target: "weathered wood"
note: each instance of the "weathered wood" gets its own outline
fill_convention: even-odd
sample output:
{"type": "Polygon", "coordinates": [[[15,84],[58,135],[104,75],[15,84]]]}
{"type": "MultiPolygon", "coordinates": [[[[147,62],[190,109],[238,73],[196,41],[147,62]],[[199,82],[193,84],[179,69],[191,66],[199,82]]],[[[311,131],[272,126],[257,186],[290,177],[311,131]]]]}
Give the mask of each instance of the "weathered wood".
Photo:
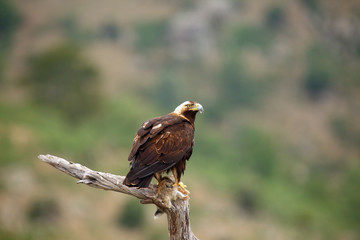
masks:
{"type": "Polygon", "coordinates": [[[170,235],[170,240],[197,240],[196,236],[192,233],[190,225],[189,200],[185,200],[177,199],[172,205],[171,209],[166,209],[165,211],[167,215],[168,223],[168,228],[170,235]]]}
{"type": "MultiPolygon", "coordinates": [[[[156,185],[152,184],[147,188],[137,188],[129,187],[123,184],[124,176],[121,176],[92,170],[80,164],[71,162],[55,156],[49,155],[39,155],[38,158],[63,172],[80,180],[76,183],[82,183],[97,188],[114,191],[130,195],[141,199],[141,203],[147,204],[151,203],[156,205],[160,211],[167,214],[168,228],[170,236],[170,240],[198,240],[192,232],[190,225],[189,204],[189,200],[179,196],[177,189],[173,188],[169,189],[163,188],[158,189],[156,185]]],[[[167,178],[166,181],[172,181],[167,178]]]]}

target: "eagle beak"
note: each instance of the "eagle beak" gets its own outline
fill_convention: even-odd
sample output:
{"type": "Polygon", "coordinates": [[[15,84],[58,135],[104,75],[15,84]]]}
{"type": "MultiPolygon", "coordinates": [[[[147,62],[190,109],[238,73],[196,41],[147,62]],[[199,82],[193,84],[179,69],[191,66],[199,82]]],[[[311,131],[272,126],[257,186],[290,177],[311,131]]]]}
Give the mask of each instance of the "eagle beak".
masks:
{"type": "Polygon", "coordinates": [[[200,112],[200,113],[204,113],[202,112],[204,111],[202,105],[198,103],[196,105],[196,110],[200,112]]]}

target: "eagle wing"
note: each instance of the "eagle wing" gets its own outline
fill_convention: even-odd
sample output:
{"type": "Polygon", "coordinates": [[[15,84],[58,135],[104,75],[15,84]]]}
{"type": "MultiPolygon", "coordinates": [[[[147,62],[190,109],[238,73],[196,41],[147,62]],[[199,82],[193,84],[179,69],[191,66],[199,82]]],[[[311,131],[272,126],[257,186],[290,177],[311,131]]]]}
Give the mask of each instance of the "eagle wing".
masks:
{"type": "Polygon", "coordinates": [[[187,121],[180,117],[174,116],[169,114],[163,117],[155,118],[144,123],[135,136],[132,149],[129,156],[129,161],[131,161],[131,168],[125,180],[125,184],[129,185],[144,186],[140,183],[143,179],[147,179],[146,186],[151,180],[152,176],[156,173],[165,171],[170,169],[180,161],[189,159],[191,155],[194,142],[194,127],[187,121]]]}

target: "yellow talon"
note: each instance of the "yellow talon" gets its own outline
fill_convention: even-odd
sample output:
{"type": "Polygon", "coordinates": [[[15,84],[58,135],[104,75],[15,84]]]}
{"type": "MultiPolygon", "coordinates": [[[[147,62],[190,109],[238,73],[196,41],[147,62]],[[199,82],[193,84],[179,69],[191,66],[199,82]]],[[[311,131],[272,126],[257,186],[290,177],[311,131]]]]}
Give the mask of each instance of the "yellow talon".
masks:
{"type": "Polygon", "coordinates": [[[180,182],[179,185],[181,188],[186,189],[188,187],[182,182],[180,182]]]}
{"type": "Polygon", "coordinates": [[[190,193],[187,189],[186,190],[187,186],[181,182],[179,182],[178,186],[180,187],[179,191],[182,192],[182,193],[188,195],[186,194],[190,194],[190,193]]]}

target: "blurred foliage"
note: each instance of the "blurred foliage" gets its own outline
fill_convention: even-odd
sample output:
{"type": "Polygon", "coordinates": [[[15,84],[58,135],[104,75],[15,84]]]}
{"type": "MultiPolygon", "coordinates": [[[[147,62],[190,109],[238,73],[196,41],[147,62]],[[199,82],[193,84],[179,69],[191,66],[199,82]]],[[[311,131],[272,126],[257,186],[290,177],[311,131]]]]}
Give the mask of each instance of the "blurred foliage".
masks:
{"type": "Polygon", "coordinates": [[[34,105],[8,106],[0,104],[0,121],[5,128],[0,128],[0,165],[16,164],[20,162],[25,163],[26,159],[29,155],[35,156],[40,150],[39,145],[47,151],[55,153],[70,154],[80,162],[85,161],[87,165],[92,166],[97,144],[103,142],[112,149],[117,149],[121,146],[130,149],[136,130],[143,123],[144,115],[149,115],[151,112],[143,111],[139,112],[133,105],[140,105],[139,101],[124,97],[124,100],[120,101],[107,102],[103,109],[104,113],[81,124],[73,124],[67,120],[60,117],[56,111],[34,105]],[[17,143],[12,140],[11,126],[15,125],[20,124],[26,129],[30,129],[37,135],[31,135],[27,144],[19,147],[17,143]],[[127,117],[123,118],[125,112],[127,117]]]}
{"type": "Polygon", "coordinates": [[[167,27],[167,22],[164,20],[157,20],[153,21],[147,21],[141,22],[136,24],[135,28],[136,40],[135,44],[137,49],[140,51],[147,51],[152,50],[160,46],[164,46],[166,43],[165,39],[167,27]]]}
{"type": "Polygon", "coordinates": [[[263,82],[259,79],[257,79],[250,75],[244,66],[242,62],[235,59],[230,59],[225,62],[219,76],[220,80],[219,85],[219,93],[220,91],[219,104],[222,106],[217,111],[220,109],[231,111],[233,107],[237,106],[246,107],[254,107],[258,103],[262,96],[263,82]]]}
{"type": "Polygon", "coordinates": [[[356,123],[352,122],[350,117],[338,116],[331,119],[330,124],[330,125],[335,136],[346,146],[351,146],[356,147],[360,146],[360,132],[356,127],[356,123]]]}
{"type": "Polygon", "coordinates": [[[151,98],[155,100],[157,104],[165,109],[172,109],[173,107],[178,105],[182,100],[180,96],[180,95],[182,88],[181,82],[177,76],[175,72],[175,70],[170,67],[169,67],[162,72],[162,76],[160,76],[160,79],[154,89],[153,97],[151,98]]]}
{"type": "Polygon", "coordinates": [[[356,49],[355,53],[359,59],[360,57],[360,43],[358,43],[356,49]]]}
{"type": "Polygon", "coordinates": [[[37,56],[34,56],[29,63],[30,67],[30,71],[23,81],[29,89],[31,96],[36,102],[53,108],[58,110],[70,121],[75,122],[90,116],[98,111],[100,103],[100,94],[99,83],[97,77],[97,70],[86,60],[81,56],[79,47],[69,44],[64,44],[53,48],[37,56]]]}
{"type": "Polygon", "coordinates": [[[20,19],[17,9],[13,6],[13,2],[12,2],[8,0],[0,0],[0,41],[3,45],[5,41],[9,40],[9,36],[13,33],[16,27],[19,23],[20,19]]]}
{"type": "MultiPolygon", "coordinates": [[[[95,39],[98,35],[93,31],[88,30],[90,29],[84,29],[80,27],[77,19],[73,14],[67,14],[64,18],[60,20],[58,24],[59,26],[62,30],[68,41],[72,43],[83,44],[88,42],[91,40],[95,39]]],[[[99,37],[101,37],[103,33],[102,29],[100,29],[99,37]]]]}
{"type": "Polygon", "coordinates": [[[55,199],[44,199],[42,198],[33,202],[29,209],[28,216],[29,220],[32,221],[38,221],[43,223],[48,223],[53,222],[57,220],[60,214],[60,211],[59,206],[55,199]]]}
{"type": "Polygon", "coordinates": [[[0,137],[0,166],[2,166],[10,163],[14,160],[12,159],[19,159],[16,148],[9,138],[9,136],[4,134],[3,133],[0,137]]]}
{"type": "Polygon", "coordinates": [[[274,141],[261,131],[257,129],[251,128],[245,128],[241,129],[237,136],[238,142],[237,148],[242,156],[242,164],[253,171],[255,173],[264,178],[268,178],[274,173],[278,159],[276,147],[275,149],[274,145],[274,141]]]}
{"type": "Polygon", "coordinates": [[[0,123],[1,121],[0,130],[0,166],[12,164],[23,164],[26,156],[36,148],[31,144],[28,145],[24,143],[29,140],[27,135],[24,131],[23,127],[27,118],[28,112],[25,110],[32,111],[28,108],[23,108],[19,109],[14,106],[5,106],[0,102],[0,123]],[[19,123],[20,128],[15,128],[14,122],[19,123]],[[17,136],[18,133],[22,136],[17,136]],[[19,118],[16,120],[17,117],[21,117],[19,118]],[[20,149],[19,144],[21,147],[20,149]]]}
{"type": "Polygon", "coordinates": [[[31,240],[31,237],[27,236],[24,235],[26,234],[21,234],[12,232],[5,229],[0,228],[0,239],[7,240],[31,240]]]}
{"type": "Polygon", "coordinates": [[[312,68],[308,73],[305,80],[305,87],[310,96],[315,99],[315,98],[319,97],[322,93],[330,87],[330,75],[325,71],[319,70],[321,69],[312,68]]]}
{"type": "Polygon", "coordinates": [[[159,232],[161,231],[155,231],[151,233],[148,236],[147,240],[165,240],[169,239],[169,234],[167,232],[163,231],[159,232]]]}
{"type": "Polygon", "coordinates": [[[318,99],[333,85],[332,80],[336,72],[337,66],[333,56],[329,51],[322,46],[316,44],[311,46],[308,52],[307,58],[308,64],[308,69],[304,79],[304,85],[305,89],[309,95],[313,99],[318,99]]]}
{"type": "Polygon", "coordinates": [[[111,40],[112,41],[116,41],[120,39],[121,37],[121,28],[114,22],[108,22],[104,24],[103,24],[100,30],[99,36],[102,38],[111,40]]]}
{"type": "Polygon", "coordinates": [[[235,29],[232,33],[232,38],[231,42],[234,47],[239,49],[252,47],[253,48],[258,48],[262,50],[267,50],[271,45],[272,40],[273,36],[270,31],[268,31],[266,27],[261,26],[257,26],[245,25],[247,26],[242,26],[235,29]]]}
{"type": "Polygon", "coordinates": [[[285,10],[280,6],[275,5],[277,6],[272,6],[268,9],[266,14],[265,17],[265,23],[267,27],[273,30],[281,30],[284,26],[286,22],[286,17],[285,10]]]}
{"type": "Polygon", "coordinates": [[[13,33],[19,24],[20,22],[20,16],[17,9],[14,7],[14,3],[12,1],[8,0],[0,0],[0,83],[3,78],[2,76],[2,72],[6,54],[10,47],[13,33]]]}
{"type": "Polygon", "coordinates": [[[356,209],[360,209],[360,196],[359,187],[358,183],[360,182],[360,166],[354,166],[353,168],[349,168],[345,173],[345,178],[338,195],[342,213],[347,224],[349,224],[355,228],[360,225],[360,212],[356,209]]]}
{"type": "Polygon", "coordinates": [[[300,0],[304,6],[308,8],[310,10],[314,12],[319,12],[321,8],[320,0],[300,0]]]}
{"type": "Polygon", "coordinates": [[[235,200],[240,209],[250,216],[252,216],[256,214],[259,210],[259,197],[257,192],[255,192],[254,188],[247,187],[249,188],[243,188],[237,191],[236,193],[235,200]]]}
{"type": "Polygon", "coordinates": [[[144,211],[143,207],[139,202],[138,200],[131,200],[126,203],[126,205],[121,209],[121,213],[120,213],[117,218],[117,222],[120,226],[132,229],[138,228],[142,227],[145,221],[144,216],[144,211]]]}

